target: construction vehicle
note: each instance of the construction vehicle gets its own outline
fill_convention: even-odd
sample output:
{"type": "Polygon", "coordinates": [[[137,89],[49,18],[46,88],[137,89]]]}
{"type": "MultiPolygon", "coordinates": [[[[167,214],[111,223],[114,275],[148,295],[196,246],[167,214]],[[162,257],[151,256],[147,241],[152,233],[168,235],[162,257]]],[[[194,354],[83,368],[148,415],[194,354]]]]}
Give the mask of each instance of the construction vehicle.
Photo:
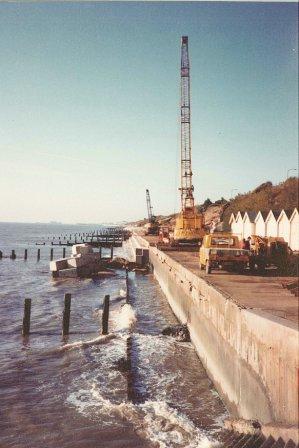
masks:
{"type": "Polygon", "coordinates": [[[251,271],[255,271],[264,272],[266,267],[274,266],[283,272],[286,268],[288,264],[289,254],[288,244],[284,240],[282,237],[263,237],[256,235],[252,235],[251,240],[251,254],[249,264],[251,271]]]}
{"type": "Polygon", "coordinates": [[[161,225],[159,228],[159,238],[157,246],[161,247],[161,246],[170,244],[171,236],[172,235],[171,232],[170,227],[166,225],[161,225]]]}
{"type": "Polygon", "coordinates": [[[213,233],[204,236],[202,244],[199,251],[199,261],[201,270],[205,269],[206,273],[210,274],[212,269],[219,268],[224,268],[228,270],[232,270],[242,273],[249,263],[250,250],[240,249],[240,243],[238,237],[229,233],[213,233]]]}
{"type": "Polygon", "coordinates": [[[193,194],[194,188],[192,181],[191,152],[191,121],[190,92],[190,69],[188,49],[188,36],[183,36],[181,40],[181,103],[180,107],[181,113],[181,186],[179,189],[181,192],[181,211],[176,220],[174,232],[174,240],[175,244],[197,245],[199,241],[203,238],[204,233],[204,217],[196,211],[193,194]]]}
{"type": "Polygon", "coordinates": [[[145,227],[146,227],[146,233],[149,235],[158,235],[159,231],[159,225],[156,218],[153,213],[153,208],[151,204],[150,194],[148,189],[146,189],[146,199],[148,215],[148,222],[145,227]]]}

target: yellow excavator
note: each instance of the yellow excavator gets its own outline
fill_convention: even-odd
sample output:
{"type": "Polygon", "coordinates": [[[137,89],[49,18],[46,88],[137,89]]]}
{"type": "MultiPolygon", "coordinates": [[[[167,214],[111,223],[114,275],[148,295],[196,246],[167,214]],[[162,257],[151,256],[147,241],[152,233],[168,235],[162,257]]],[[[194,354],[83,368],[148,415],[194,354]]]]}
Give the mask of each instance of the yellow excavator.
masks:
{"type": "Polygon", "coordinates": [[[192,184],[191,151],[191,138],[190,87],[190,69],[188,49],[188,36],[183,36],[181,40],[181,104],[180,108],[181,112],[181,186],[179,190],[181,191],[181,211],[176,220],[174,231],[174,244],[183,245],[198,245],[198,242],[201,241],[205,233],[204,228],[204,216],[196,211],[193,194],[194,188],[192,184]]]}

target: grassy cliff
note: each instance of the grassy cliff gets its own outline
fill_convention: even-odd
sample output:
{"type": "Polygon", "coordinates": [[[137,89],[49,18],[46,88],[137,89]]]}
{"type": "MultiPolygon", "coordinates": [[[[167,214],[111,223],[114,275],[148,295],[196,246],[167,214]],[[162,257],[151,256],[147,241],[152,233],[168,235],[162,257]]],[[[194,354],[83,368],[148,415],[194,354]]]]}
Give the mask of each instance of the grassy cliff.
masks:
{"type": "Polygon", "coordinates": [[[270,209],[279,211],[283,209],[287,210],[291,210],[298,206],[298,178],[292,177],[283,182],[279,183],[278,185],[274,185],[270,182],[265,182],[258,187],[251,191],[243,194],[239,194],[227,204],[223,212],[222,219],[226,225],[228,222],[231,213],[236,213],[239,211],[269,211],[270,209]]]}
{"type": "MultiPolygon", "coordinates": [[[[206,226],[209,228],[213,222],[217,223],[224,222],[224,228],[228,228],[228,223],[231,213],[241,211],[253,211],[258,212],[259,210],[263,211],[288,209],[292,210],[298,206],[298,178],[292,177],[281,183],[274,185],[269,181],[262,184],[253,190],[243,194],[239,194],[234,198],[229,201],[223,198],[213,203],[208,199],[202,204],[197,206],[198,210],[204,213],[206,226]]],[[[157,219],[160,224],[174,226],[176,214],[166,216],[157,216],[157,219]]],[[[131,224],[143,226],[148,222],[144,219],[131,224]]]]}

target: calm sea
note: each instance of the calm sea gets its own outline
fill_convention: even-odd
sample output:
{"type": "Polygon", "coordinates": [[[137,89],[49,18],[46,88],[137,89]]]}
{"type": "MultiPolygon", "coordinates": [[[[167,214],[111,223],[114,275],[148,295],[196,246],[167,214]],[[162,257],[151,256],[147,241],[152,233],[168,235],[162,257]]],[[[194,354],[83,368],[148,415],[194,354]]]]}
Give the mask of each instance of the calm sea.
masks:
{"type": "MultiPolygon", "coordinates": [[[[152,275],[129,274],[131,305],[124,306],[125,280],[123,271],[116,271],[116,277],[96,280],[52,279],[49,272],[50,242],[53,236],[96,230],[92,227],[36,224],[0,223],[0,249],[5,256],[0,262],[0,313],[1,317],[0,372],[0,448],[113,448],[158,447],[165,448],[212,447],[221,429],[226,411],[204,370],[191,344],[178,342],[160,334],[164,327],[177,322],[158,284],[152,275]],[[104,341],[99,340],[102,303],[106,293],[111,296],[110,320],[109,325],[116,338],[104,341]],[[61,338],[61,325],[64,293],[72,294],[70,334],[66,340],[61,338]],[[25,340],[21,335],[24,298],[32,298],[31,335],[25,340]],[[130,346],[131,362],[129,374],[123,366],[130,346]],[[16,261],[7,257],[13,248],[16,252],[16,261]],[[35,242],[47,240],[46,246],[36,246],[35,242]],[[37,247],[41,248],[41,260],[37,261],[37,247]],[[24,261],[24,248],[28,248],[28,260],[24,261]]],[[[123,248],[115,249],[115,255],[130,256],[130,249],[127,243],[123,248]]],[[[62,257],[62,247],[54,247],[54,258],[62,257]]]]}

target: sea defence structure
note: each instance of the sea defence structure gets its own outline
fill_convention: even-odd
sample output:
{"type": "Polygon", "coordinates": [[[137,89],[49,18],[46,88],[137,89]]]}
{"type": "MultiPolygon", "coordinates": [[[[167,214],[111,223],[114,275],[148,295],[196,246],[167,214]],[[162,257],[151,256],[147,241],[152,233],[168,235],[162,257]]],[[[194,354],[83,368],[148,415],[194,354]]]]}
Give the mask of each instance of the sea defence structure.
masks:
{"type": "Polygon", "coordinates": [[[171,308],[181,323],[187,323],[192,341],[207,372],[225,403],[232,417],[257,420],[265,427],[273,428],[269,431],[280,435],[287,433],[286,438],[297,439],[298,409],[298,315],[297,299],[288,290],[283,288],[282,282],[289,279],[220,273],[207,275],[198,269],[198,253],[172,252],[163,252],[150,244],[151,239],[134,234],[131,239],[132,247],[148,249],[150,262],[155,276],[168,300],[171,308]]]}

